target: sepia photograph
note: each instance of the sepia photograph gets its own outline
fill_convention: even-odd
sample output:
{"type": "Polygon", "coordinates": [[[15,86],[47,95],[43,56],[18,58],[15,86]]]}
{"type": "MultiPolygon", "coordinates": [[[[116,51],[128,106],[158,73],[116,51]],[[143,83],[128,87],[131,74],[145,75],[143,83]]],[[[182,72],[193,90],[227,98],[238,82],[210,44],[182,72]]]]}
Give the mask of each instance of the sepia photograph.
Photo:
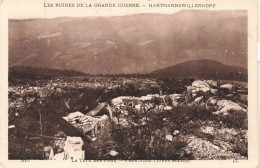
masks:
{"type": "Polygon", "coordinates": [[[8,160],[69,160],[73,161],[98,160],[248,160],[248,21],[248,10],[207,10],[183,9],[169,14],[161,13],[138,13],[119,16],[100,16],[37,18],[9,18],[8,25],[8,160]]]}

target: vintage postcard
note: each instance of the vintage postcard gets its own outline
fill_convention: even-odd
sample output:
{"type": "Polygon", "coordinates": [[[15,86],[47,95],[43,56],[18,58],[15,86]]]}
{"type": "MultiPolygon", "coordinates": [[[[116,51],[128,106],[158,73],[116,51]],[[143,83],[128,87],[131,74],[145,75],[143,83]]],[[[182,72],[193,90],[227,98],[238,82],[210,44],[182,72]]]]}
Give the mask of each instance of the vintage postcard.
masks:
{"type": "Polygon", "coordinates": [[[257,108],[257,1],[249,0],[109,0],[2,0],[0,6],[0,49],[1,75],[0,89],[1,117],[0,166],[5,167],[154,167],[258,167],[257,108]]]}

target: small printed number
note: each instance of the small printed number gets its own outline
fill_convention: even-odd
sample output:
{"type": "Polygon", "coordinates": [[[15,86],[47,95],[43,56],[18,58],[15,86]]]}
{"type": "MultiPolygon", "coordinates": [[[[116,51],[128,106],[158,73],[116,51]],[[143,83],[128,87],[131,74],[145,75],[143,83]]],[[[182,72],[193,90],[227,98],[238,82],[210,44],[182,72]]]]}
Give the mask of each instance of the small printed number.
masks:
{"type": "Polygon", "coordinates": [[[21,160],[21,162],[29,162],[31,160],[21,160]]]}

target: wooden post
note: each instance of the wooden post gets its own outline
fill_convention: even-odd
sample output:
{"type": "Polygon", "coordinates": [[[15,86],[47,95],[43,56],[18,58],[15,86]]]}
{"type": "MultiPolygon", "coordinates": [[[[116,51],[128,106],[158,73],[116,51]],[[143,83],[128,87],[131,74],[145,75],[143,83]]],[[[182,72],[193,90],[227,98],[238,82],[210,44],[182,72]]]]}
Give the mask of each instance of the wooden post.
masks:
{"type": "MultiPolygon", "coordinates": [[[[40,122],[40,126],[41,136],[43,135],[42,132],[42,123],[41,112],[39,110],[40,122]]],[[[44,149],[44,144],[43,147],[43,160],[45,158],[44,149]]],[[[41,143],[43,144],[43,137],[41,137],[41,143]]]]}

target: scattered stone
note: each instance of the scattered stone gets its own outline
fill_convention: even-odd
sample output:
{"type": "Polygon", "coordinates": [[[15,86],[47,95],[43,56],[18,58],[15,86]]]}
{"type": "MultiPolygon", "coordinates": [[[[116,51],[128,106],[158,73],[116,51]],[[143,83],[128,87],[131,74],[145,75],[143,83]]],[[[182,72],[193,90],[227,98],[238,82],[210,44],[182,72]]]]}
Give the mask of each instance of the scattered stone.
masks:
{"type": "Polygon", "coordinates": [[[15,125],[10,125],[8,128],[10,129],[15,128],[15,125]]]}
{"type": "Polygon", "coordinates": [[[179,130],[175,130],[173,133],[173,135],[175,135],[179,134],[179,130]]]}
{"type": "Polygon", "coordinates": [[[93,142],[97,140],[96,136],[95,138],[90,139],[93,141],[93,142]]]}
{"type": "Polygon", "coordinates": [[[171,141],[173,140],[173,136],[171,134],[167,134],[169,135],[166,135],[165,139],[166,137],[166,140],[171,141]]]}
{"type": "Polygon", "coordinates": [[[118,152],[114,150],[110,150],[109,155],[110,155],[114,157],[118,155],[118,152]]]}
{"type": "Polygon", "coordinates": [[[171,106],[168,106],[164,107],[164,110],[171,110],[173,108],[171,106]]]}

